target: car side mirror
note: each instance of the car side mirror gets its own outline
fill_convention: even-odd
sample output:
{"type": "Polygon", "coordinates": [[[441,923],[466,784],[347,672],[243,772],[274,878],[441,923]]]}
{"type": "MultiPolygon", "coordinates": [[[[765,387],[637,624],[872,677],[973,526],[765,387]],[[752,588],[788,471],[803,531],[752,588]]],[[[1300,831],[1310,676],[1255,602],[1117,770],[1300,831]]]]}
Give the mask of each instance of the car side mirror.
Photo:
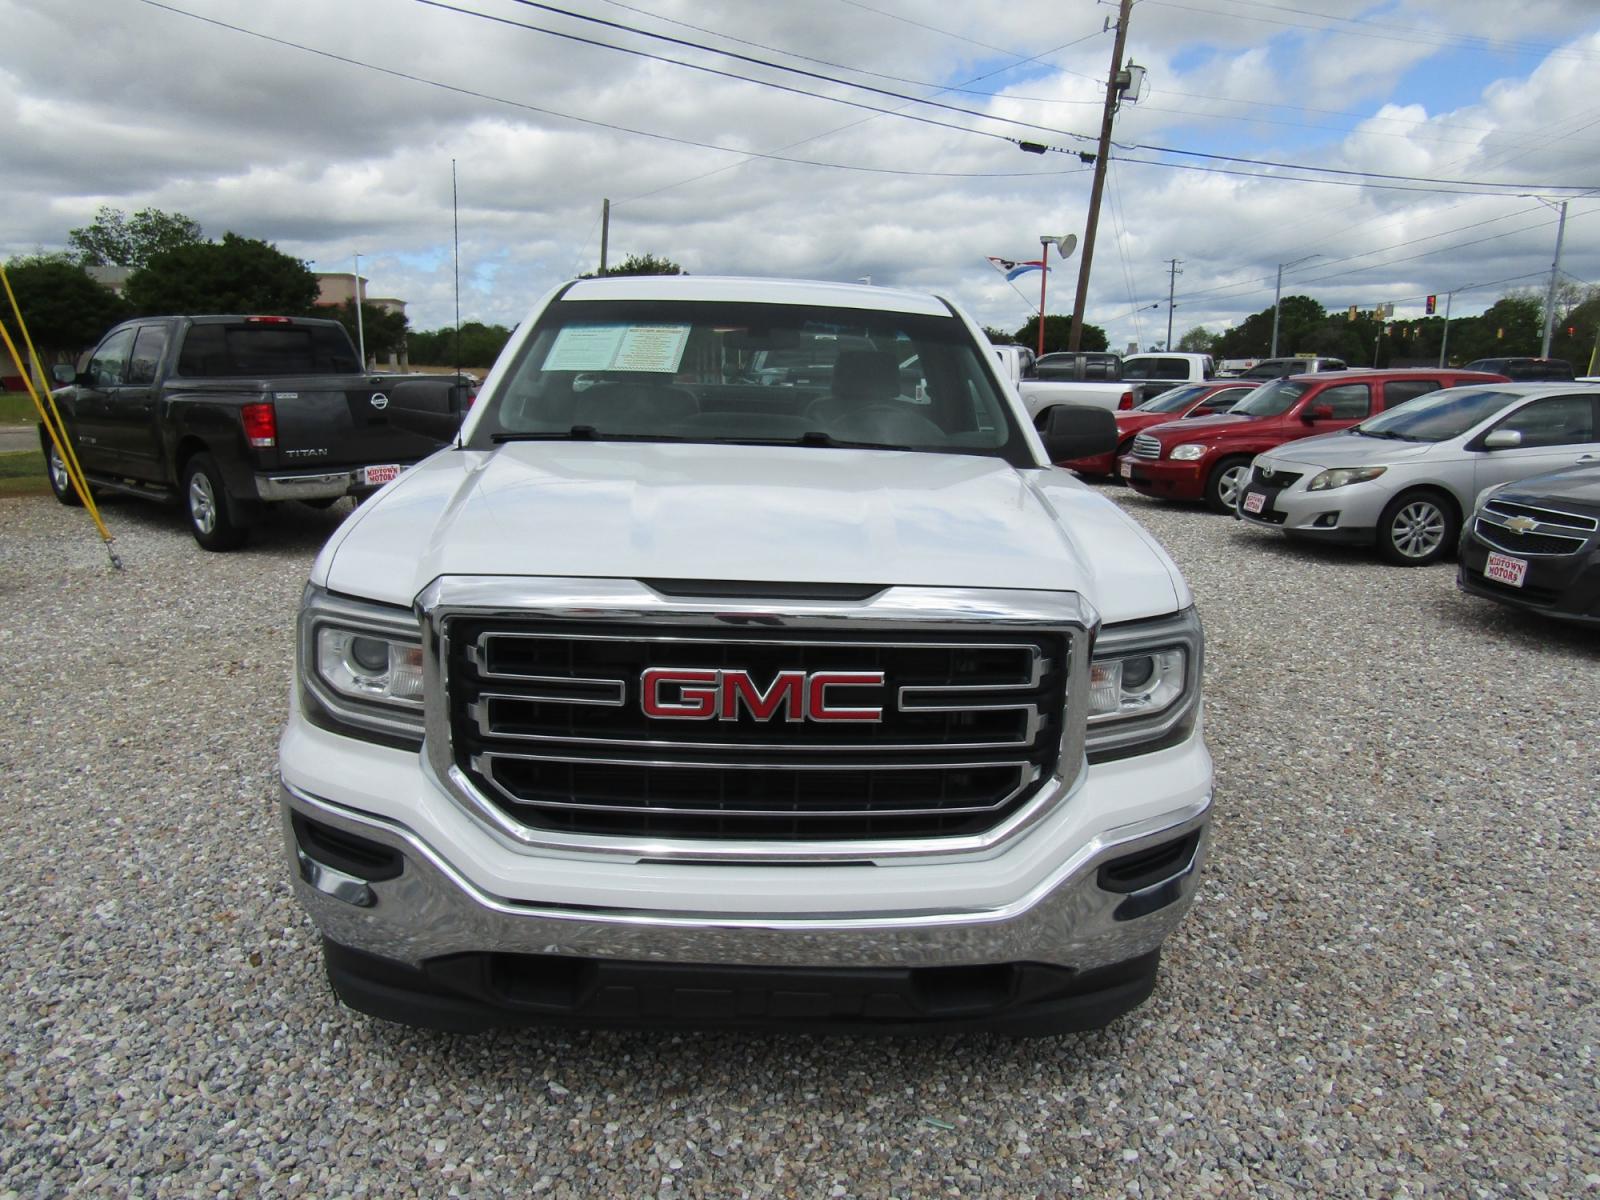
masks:
{"type": "Polygon", "coordinates": [[[1317,405],[1309,408],[1302,413],[1302,420],[1307,424],[1321,420],[1334,420],[1334,412],[1332,407],[1328,405],[1317,405]]]}
{"type": "Polygon", "coordinates": [[[1488,433],[1484,438],[1483,443],[1484,448],[1488,450],[1508,449],[1521,446],[1523,440],[1521,431],[1506,429],[1498,429],[1488,433]]]}
{"type": "Polygon", "coordinates": [[[74,367],[69,364],[54,364],[51,369],[51,377],[58,384],[73,384],[77,378],[77,373],[74,367]]]}
{"type": "Polygon", "coordinates": [[[1110,411],[1098,408],[1062,405],[1051,409],[1041,437],[1051,463],[1106,454],[1114,450],[1117,444],[1117,431],[1114,416],[1110,411]]]}

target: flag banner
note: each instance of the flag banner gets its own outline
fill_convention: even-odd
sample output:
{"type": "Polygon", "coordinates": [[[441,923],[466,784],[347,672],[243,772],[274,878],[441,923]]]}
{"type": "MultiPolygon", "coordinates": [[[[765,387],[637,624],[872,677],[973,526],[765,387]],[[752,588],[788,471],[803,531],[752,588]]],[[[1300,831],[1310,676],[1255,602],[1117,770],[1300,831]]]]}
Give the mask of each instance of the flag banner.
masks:
{"type": "Polygon", "coordinates": [[[1033,270],[1049,271],[1043,261],[1019,262],[1006,272],[1006,278],[1011,281],[1033,270]]]}

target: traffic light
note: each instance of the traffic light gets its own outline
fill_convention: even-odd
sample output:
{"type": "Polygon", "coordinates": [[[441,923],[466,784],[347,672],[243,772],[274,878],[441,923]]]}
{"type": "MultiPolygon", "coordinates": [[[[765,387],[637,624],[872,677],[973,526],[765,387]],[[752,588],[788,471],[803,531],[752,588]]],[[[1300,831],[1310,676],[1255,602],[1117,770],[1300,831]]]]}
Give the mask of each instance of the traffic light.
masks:
{"type": "Polygon", "coordinates": [[[1574,326],[1570,325],[1566,328],[1566,332],[1569,337],[1574,336],[1576,331],[1574,326]]]}
{"type": "Polygon", "coordinates": [[[1425,309],[1426,315],[1435,315],[1437,304],[1437,295],[1431,294],[1426,297],[1426,302],[1425,309]]]}

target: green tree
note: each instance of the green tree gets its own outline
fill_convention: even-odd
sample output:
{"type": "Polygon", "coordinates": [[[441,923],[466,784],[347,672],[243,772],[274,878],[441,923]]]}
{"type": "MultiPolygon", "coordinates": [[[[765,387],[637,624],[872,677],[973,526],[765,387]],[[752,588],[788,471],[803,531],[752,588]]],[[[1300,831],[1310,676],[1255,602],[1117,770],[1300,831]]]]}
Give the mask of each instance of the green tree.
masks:
{"type": "MultiPolygon", "coordinates": [[[[1315,332],[1328,323],[1328,315],[1320,303],[1307,296],[1295,295],[1282,298],[1279,314],[1278,352],[1280,357],[1311,352],[1306,345],[1315,332]]],[[[1230,358],[1265,357],[1271,352],[1274,309],[1268,306],[1221,335],[1214,353],[1230,358]]]]}
{"type": "MultiPolygon", "coordinates": [[[[488,325],[478,322],[464,322],[461,327],[460,346],[460,366],[465,367],[488,367],[493,363],[511,336],[512,330],[500,325],[488,325]]],[[[437,330],[411,333],[407,337],[408,354],[413,364],[433,366],[456,366],[456,340],[454,327],[445,327],[437,330]]]]}
{"type": "Polygon", "coordinates": [[[1526,295],[1508,295],[1500,299],[1475,320],[1459,323],[1462,327],[1458,335],[1456,322],[1452,322],[1450,349],[1451,355],[1465,361],[1486,357],[1538,355],[1542,336],[1542,303],[1540,298],[1526,295]]]}
{"type": "Polygon", "coordinates": [[[159,252],[129,277],[124,295],[138,314],[179,313],[305,315],[311,313],[318,295],[318,280],[302,261],[282,253],[266,241],[244,238],[230,232],[219,242],[188,244],[159,252]]]}
{"type": "MultiPolygon", "coordinates": [[[[1071,316],[1047,314],[1045,318],[1044,339],[1044,353],[1068,350],[1070,340],[1071,316]]],[[[1105,331],[1100,327],[1085,323],[1082,327],[1079,349],[1085,351],[1105,351],[1109,344],[1105,331]]],[[[1038,318],[1036,314],[1014,333],[1014,340],[1019,344],[1037,349],[1039,342],[1038,318]]]]}
{"type": "Polygon", "coordinates": [[[331,314],[345,326],[353,345],[363,345],[369,359],[385,359],[407,345],[408,319],[403,312],[392,312],[381,306],[366,302],[361,305],[361,326],[357,326],[355,305],[353,299],[331,310],[331,314]]]}
{"type": "Polygon", "coordinates": [[[144,267],[155,254],[204,241],[200,225],[186,214],[165,212],[152,208],[142,209],[129,218],[120,209],[102,205],[90,226],[72,229],[68,235],[68,242],[75,259],[83,266],[123,266],[136,269],[144,267]]]}
{"type": "Polygon", "coordinates": [[[1220,336],[1201,326],[1197,326],[1185,333],[1178,342],[1176,349],[1180,352],[1207,354],[1211,354],[1220,336]]]}
{"type": "MultiPolygon", "coordinates": [[[[115,294],[88,276],[84,269],[62,254],[14,258],[7,263],[6,272],[27,328],[46,370],[56,358],[75,358],[80,351],[92,347],[109,327],[128,315],[126,306],[115,294]]],[[[11,374],[14,369],[9,354],[0,354],[0,373],[11,374]]],[[[5,316],[9,328],[11,314],[7,303],[5,316]]],[[[26,353],[19,341],[18,349],[26,353]]]]}
{"type": "Polygon", "coordinates": [[[666,258],[659,258],[651,254],[630,254],[621,264],[610,266],[599,272],[584,274],[579,278],[588,278],[616,276],[666,275],[676,275],[687,274],[680,265],[666,258]]]}
{"type": "Polygon", "coordinates": [[[982,330],[990,342],[997,345],[1012,344],[1016,341],[1012,334],[985,325],[982,330]]]}

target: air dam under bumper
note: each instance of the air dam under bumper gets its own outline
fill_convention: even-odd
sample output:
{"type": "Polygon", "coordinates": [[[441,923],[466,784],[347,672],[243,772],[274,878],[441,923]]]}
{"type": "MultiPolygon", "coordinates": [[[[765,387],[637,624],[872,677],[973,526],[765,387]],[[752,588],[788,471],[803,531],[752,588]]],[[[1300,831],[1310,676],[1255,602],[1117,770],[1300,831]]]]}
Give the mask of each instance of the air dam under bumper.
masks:
{"type": "MultiPolygon", "coordinates": [[[[1159,948],[1191,903],[1208,840],[1209,798],[1185,811],[1111,832],[1083,847],[1038,887],[1009,905],[980,911],[756,916],[555,907],[510,901],[487,894],[454,871],[414,832],[287,787],[282,789],[283,825],[297,893],[327,939],[330,978],[348,1005],[383,1018],[457,1031],[532,1024],[828,1027],[900,1032],[928,1028],[1050,1033],[1101,1026],[1144,1001],[1154,986],[1159,948]],[[297,815],[339,835],[353,836],[390,861],[361,877],[359,859],[341,858],[342,870],[295,828],[297,815]]],[[[804,866],[773,869],[804,874],[804,866]]]]}

